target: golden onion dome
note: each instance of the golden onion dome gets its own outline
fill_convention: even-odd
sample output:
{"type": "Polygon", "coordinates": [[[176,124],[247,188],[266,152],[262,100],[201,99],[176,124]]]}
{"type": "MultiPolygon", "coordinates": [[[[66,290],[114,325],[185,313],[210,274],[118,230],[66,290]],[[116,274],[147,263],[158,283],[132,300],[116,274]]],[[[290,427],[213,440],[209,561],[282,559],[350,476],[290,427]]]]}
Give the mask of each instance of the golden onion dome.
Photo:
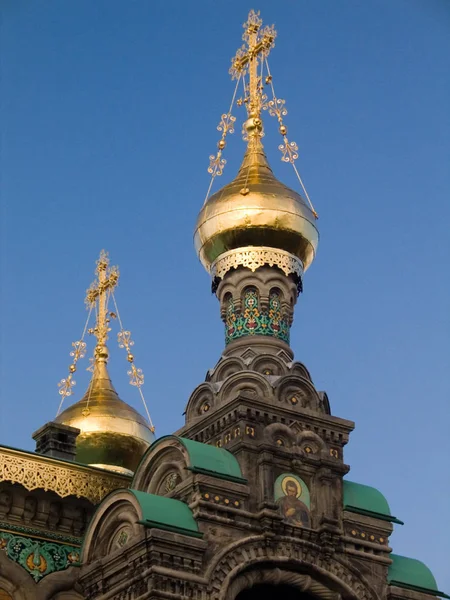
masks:
{"type": "MultiPolygon", "coordinates": [[[[238,249],[253,247],[265,247],[284,251],[301,260],[303,270],[307,269],[314,259],[318,243],[319,235],[316,225],[316,219],[312,211],[299,194],[282,183],[275,177],[269,165],[260,140],[258,136],[251,136],[243,162],[235,179],[209,198],[200,211],[195,229],[194,242],[197,253],[206,270],[210,273],[214,262],[224,253],[238,249]]],[[[250,118],[246,125],[249,131],[250,118]]]]}
{"type": "Polygon", "coordinates": [[[112,383],[108,373],[106,364],[107,354],[97,358],[91,383],[86,393],[82,399],[69,407],[58,416],[54,421],[80,429],[80,433],[76,440],[76,461],[98,467],[129,474],[134,472],[142,456],[154,439],[154,435],[146,421],[137,411],[120,399],[112,383]]]}

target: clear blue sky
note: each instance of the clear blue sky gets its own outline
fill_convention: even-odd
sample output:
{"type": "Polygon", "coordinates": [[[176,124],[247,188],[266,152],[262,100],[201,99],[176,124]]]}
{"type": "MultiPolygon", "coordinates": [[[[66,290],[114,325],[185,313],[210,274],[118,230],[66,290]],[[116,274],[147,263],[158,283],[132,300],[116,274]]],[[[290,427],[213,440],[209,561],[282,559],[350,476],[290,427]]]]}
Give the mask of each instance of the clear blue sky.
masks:
{"type": "MultiPolygon", "coordinates": [[[[317,258],[305,278],[305,292],[299,299],[291,340],[297,358],[309,368],[317,388],[327,390],[334,414],[357,422],[346,452],[352,479],[379,487],[386,494],[394,514],[406,522],[391,538],[394,551],[421,559],[433,569],[440,587],[450,592],[449,458],[450,344],[449,234],[450,198],[450,3],[446,0],[300,0],[288,2],[164,2],[95,0],[28,2],[4,0],[1,10],[1,141],[1,439],[3,444],[32,449],[31,432],[55,416],[59,399],[56,384],[68,371],[70,343],[80,337],[85,317],[83,301],[100,250],[105,247],[122,272],[117,298],[125,325],[134,333],[136,364],[146,372],[145,392],[159,436],[181,427],[183,410],[191,392],[219,357],[224,343],[217,301],[211,296],[209,279],[198,262],[192,246],[193,227],[208,186],[207,164],[218,138],[217,123],[228,107],[233,88],[228,73],[230,59],[241,42],[241,26],[250,8],[261,9],[265,22],[276,24],[279,36],[270,60],[278,95],[287,99],[289,132],[300,148],[299,167],[320,216],[321,241],[317,258]]],[[[123,349],[112,352],[111,374],[121,396],[139,409],[137,390],[128,385],[123,349]]],[[[297,185],[288,167],[280,162],[275,122],[268,122],[265,143],[275,173],[289,185],[297,185]]],[[[220,185],[233,177],[243,151],[238,128],[227,148],[228,165],[220,185]]],[[[76,399],[85,391],[89,374],[79,369],[76,399]]]]}

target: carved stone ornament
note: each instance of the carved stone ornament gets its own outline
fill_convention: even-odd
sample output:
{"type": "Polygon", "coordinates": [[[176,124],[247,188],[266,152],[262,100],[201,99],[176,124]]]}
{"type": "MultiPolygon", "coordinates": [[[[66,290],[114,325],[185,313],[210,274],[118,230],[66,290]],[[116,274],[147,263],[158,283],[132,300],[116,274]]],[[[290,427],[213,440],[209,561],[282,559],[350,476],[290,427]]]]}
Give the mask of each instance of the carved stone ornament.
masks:
{"type": "Polygon", "coordinates": [[[300,260],[295,256],[285,251],[268,247],[261,247],[253,246],[251,247],[240,248],[223,253],[211,266],[211,273],[212,277],[222,279],[231,268],[237,268],[241,266],[248,268],[253,272],[264,265],[275,266],[285,273],[285,275],[294,274],[301,278],[303,274],[303,266],[300,260]]]}
{"type": "Polygon", "coordinates": [[[129,483],[128,478],[120,477],[115,474],[99,473],[94,472],[87,467],[65,465],[61,466],[57,465],[57,461],[42,457],[27,456],[17,451],[2,448],[0,452],[0,480],[23,485],[29,491],[36,489],[50,490],[62,497],[73,495],[77,497],[84,497],[96,505],[108,494],[112,491],[119,488],[128,487],[129,483]]]}
{"type": "Polygon", "coordinates": [[[164,484],[164,491],[167,493],[172,491],[177,486],[181,479],[179,474],[173,471],[166,476],[164,484]]]}
{"type": "Polygon", "coordinates": [[[279,542],[276,546],[267,545],[266,541],[258,535],[241,543],[237,543],[218,555],[209,575],[210,583],[213,590],[212,598],[218,600],[234,600],[236,594],[247,587],[261,583],[289,584],[303,591],[307,591],[323,600],[335,600],[339,597],[336,591],[345,597],[361,600],[378,600],[377,595],[362,575],[350,565],[330,557],[324,558],[318,549],[310,548],[288,541],[279,542]],[[243,582],[241,578],[251,573],[250,567],[264,574],[258,567],[261,563],[273,565],[261,579],[261,575],[257,575],[255,580],[243,582]],[[297,573],[291,573],[292,566],[297,565],[303,569],[306,563],[310,565],[307,576],[301,576],[297,573]],[[327,586],[327,579],[330,583],[330,587],[327,586]]]}

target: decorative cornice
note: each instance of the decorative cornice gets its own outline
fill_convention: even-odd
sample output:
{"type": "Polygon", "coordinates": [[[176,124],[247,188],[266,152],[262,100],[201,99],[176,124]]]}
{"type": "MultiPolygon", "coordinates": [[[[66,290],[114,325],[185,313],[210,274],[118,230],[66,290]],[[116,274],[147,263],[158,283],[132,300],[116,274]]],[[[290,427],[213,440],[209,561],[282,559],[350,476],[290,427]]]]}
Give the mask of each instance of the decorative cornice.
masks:
{"type": "Polygon", "coordinates": [[[67,535],[57,534],[50,531],[45,531],[25,526],[19,526],[4,521],[0,523],[0,537],[2,532],[11,533],[18,533],[29,538],[33,538],[45,541],[49,541],[66,544],[73,546],[81,547],[83,541],[83,537],[76,537],[67,535]]]}
{"type": "Polygon", "coordinates": [[[46,491],[53,491],[63,498],[71,495],[86,498],[95,505],[99,504],[104,497],[112,491],[119,488],[128,488],[132,479],[127,476],[112,473],[87,466],[69,463],[52,458],[10,448],[0,447],[0,481],[7,481],[21,484],[28,490],[42,489],[46,491]]]}
{"type": "Polygon", "coordinates": [[[231,268],[237,268],[241,266],[248,268],[253,272],[264,265],[275,266],[284,272],[287,277],[290,274],[296,274],[301,280],[303,273],[303,266],[300,259],[286,251],[269,247],[259,246],[249,246],[228,251],[222,254],[211,266],[211,273],[212,277],[222,279],[231,268]]]}

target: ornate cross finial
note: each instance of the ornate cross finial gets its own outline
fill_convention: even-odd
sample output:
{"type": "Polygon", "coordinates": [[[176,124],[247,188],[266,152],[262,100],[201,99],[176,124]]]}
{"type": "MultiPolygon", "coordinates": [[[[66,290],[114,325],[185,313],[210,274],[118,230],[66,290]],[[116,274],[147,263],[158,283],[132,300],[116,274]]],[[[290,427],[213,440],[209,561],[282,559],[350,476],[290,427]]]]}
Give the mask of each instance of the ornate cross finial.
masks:
{"type": "MultiPolygon", "coordinates": [[[[208,201],[215,177],[222,175],[226,162],[223,154],[228,133],[233,133],[236,119],[231,113],[234,105],[239,85],[242,79],[244,91],[243,97],[237,99],[235,103],[239,106],[245,105],[248,117],[243,126],[242,132],[244,141],[248,143],[247,151],[255,156],[263,151],[261,139],[264,135],[263,123],[261,116],[262,110],[267,110],[278,122],[278,129],[283,141],[278,147],[282,155],[281,160],[291,164],[305,195],[314,217],[318,218],[294,161],[298,159],[298,145],[287,137],[287,128],[284,122],[284,118],[287,114],[284,100],[276,96],[272,76],[269,68],[268,57],[275,44],[277,33],[273,25],[262,27],[262,20],[259,13],[251,9],[247,21],[243,24],[244,32],[242,38],[244,43],[237,51],[231,62],[230,74],[236,85],[228,113],[222,114],[222,119],[217,128],[222,133],[221,138],[217,144],[218,151],[209,157],[210,161],[208,171],[211,177],[204,204],[208,201]],[[264,90],[264,86],[268,86],[272,96],[270,100],[264,90]]],[[[246,182],[241,191],[242,196],[248,194],[250,190],[246,182]]],[[[252,163],[248,162],[248,170],[252,163]]]]}
{"type": "Polygon", "coordinates": [[[127,372],[130,377],[130,384],[138,388],[147,416],[151,430],[155,431],[142,390],[144,382],[144,376],[142,370],[136,367],[131,349],[134,344],[131,338],[131,332],[124,329],[114,294],[114,290],[118,283],[119,277],[118,267],[109,265],[108,253],[102,250],[96,264],[96,279],[87,290],[85,301],[89,312],[82,335],[80,340],[72,343],[73,350],[69,353],[73,361],[69,368],[69,375],[58,383],[59,393],[62,397],[58,409],[57,416],[59,415],[65,398],[73,394],[73,388],[76,383],[73,377],[77,369],[77,361],[84,357],[86,352],[85,333],[95,335],[97,341],[91,366],[87,369],[93,373],[89,388],[86,405],[82,412],[83,416],[87,417],[90,413],[89,404],[93,383],[96,377],[109,378],[106,368],[109,354],[106,344],[110,329],[109,324],[111,319],[117,319],[120,329],[118,336],[119,348],[126,348],[127,358],[131,369],[127,372]],[[93,310],[96,316],[95,326],[88,329],[91,316],[93,310]],[[108,305],[111,297],[116,312],[108,312],[108,305]]]}
{"type": "Polygon", "coordinates": [[[86,303],[89,307],[93,307],[97,301],[98,303],[96,326],[88,331],[97,337],[97,344],[95,350],[95,361],[102,360],[106,362],[108,358],[108,351],[106,347],[106,343],[110,329],[109,325],[108,308],[108,301],[110,296],[118,282],[119,276],[119,272],[117,266],[109,267],[109,260],[108,255],[103,249],[98,260],[96,271],[97,278],[91,285],[86,294],[86,303]]]}
{"type": "Polygon", "coordinates": [[[251,10],[249,14],[248,19],[243,25],[244,29],[243,39],[244,43],[238,50],[232,60],[230,71],[233,80],[248,73],[249,77],[248,94],[245,100],[249,116],[255,118],[259,118],[263,102],[262,95],[263,84],[260,77],[258,77],[258,63],[266,59],[274,45],[275,39],[277,34],[275,30],[274,25],[262,27],[262,20],[259,12],[251,10]]]}

